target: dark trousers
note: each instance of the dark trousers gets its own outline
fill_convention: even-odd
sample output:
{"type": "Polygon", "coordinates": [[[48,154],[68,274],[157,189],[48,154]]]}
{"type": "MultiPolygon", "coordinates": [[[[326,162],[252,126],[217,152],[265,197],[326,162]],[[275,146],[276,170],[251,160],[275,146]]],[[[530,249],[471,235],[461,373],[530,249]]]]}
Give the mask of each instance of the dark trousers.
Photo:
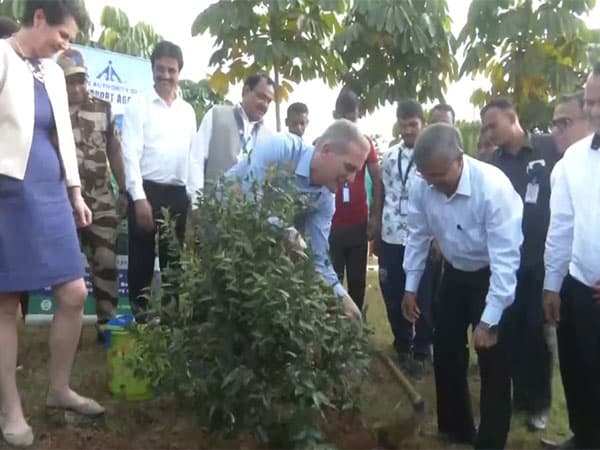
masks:
{"type": "MultiPolygon", "coordinates": [[[[469,326],[475,327],[479,323],[485,304],[485,300],[489,287],[490,268],[472,272],[459,271],[446,262],[442,280],[434,339],[434,367],[437,401],[437,414],[439,431],[460,442],[473,442],[475,431],[467,377],[469,358],[469,351],[467,333],[469,326]]],[[[481,385],[480,408],[481,421],[475,441],[475,448],[490,449],[504,449],[510,425],[511,405],[511,386],[507,350],[501,321],[499,329],[499,337],[497,345],[489,349],[478,351],[481,385]]]]}
{"type": "Polygon", "coordinates": [[[388,319],[394,336],[394,347],[399,354],[413,351],[415,359],[423,359],[429,356],[432,339],[431,305],[434,286],[434,265],[429,258],[418,289],[417,296],[418,305],[421,311],[421,316],[414,325],[405,319],[401,310],[401,304],[405,289],[406,276],[402,266],[404,258],[405,247],[401,245],[390,244],[382,241],[379,252],[379,281],[387,312],[388,319]]]}
{"type": "Polygon", "coordinates": [[[332,263],[340,281],[343,282],[346,272],[348,278],[347,285],[349,294],[360,310],[362,309],[364,301],[366,281],[366,273],[368,246],[367,233],[367,223],[357,225],[341,226],[331,229],[329,240],[332,263]]]}
{"type": "Polygon", "coordinates": [[[600,307],[592,298],[593,290],[569,275],[565,279],[561,293],[561,301],[560,320],[557,331],[559,360],[569,419],[570,427],[574,435],[577,448],[588,449],[600,449],[600,307]]]}
{"type": "Polygon", "coordinates": [[[23,319],[25,319],[28,313],[29,297],[29,293],[27,292],[22,292],[20,295],[19,300],[21,308],[21,311],[23,319]]]}
{"type": "Polygon", "coordinates": [[[544,276],[544,269],[543,264],[527,268],[520,268],[517,274],[517,285],[514,303],[506,310],[504,320],[504,328],[510,352],[513,387],[513,404],[516,409],[525,411],[532,414],[548,410],[551,404],[552,356],[545,337],[542,301],[544,276]]]}
{"type": "MultiPolygon", "coordinates": [[[[170,245],[166,231],[163,226],[157,225],[155,230],[150,232],[144,230],[137,225],[134,202],[130,199],[130,205],[128,215],[128,240],[129,244],[128,259],[128,280],[129,298],[132,309],[137,319],[144,321],[140,314],[146,311],[148,307],[148,299],[140,295],[144,289],[151,286],[154,272],[155,248],[156,232],[159,238],[159,260],[161,272],[169,266],[179,261],[179,252],[170,245]]],[[[151,205],[155,221],[163,219],[162,208],[167,208],[170,212],[171,219],[175,221],[175,233],[180,246],[183,244],[187,214],[189,202],[184,186],[163,185],[145,180],[143,184],[147,199],[151,205]]]]}

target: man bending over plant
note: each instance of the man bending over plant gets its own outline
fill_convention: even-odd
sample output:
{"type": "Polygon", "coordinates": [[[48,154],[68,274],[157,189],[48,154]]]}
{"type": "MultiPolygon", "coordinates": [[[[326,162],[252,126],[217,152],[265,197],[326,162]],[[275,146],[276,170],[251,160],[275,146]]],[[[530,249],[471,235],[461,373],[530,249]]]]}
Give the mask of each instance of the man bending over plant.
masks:
{"type": "Polygon", "coordinates": [[[306,237],[314,258],[316,269],[322,275],[326,282],[342,300],[346,314],[360,321],[361,314],[339,280],[329,259],[329,247],[328,238],[333,214],[335,208],[334,193],[347,182],[351,184],[356,174],[363,166],[370,148],[367,140],[353,123],[345,119],[339,119],[329,126],[316,143],[316,147],[307,144],[295,135],[275,135],[258,144],[246,157],[228,171],[225,176],[229,178],[242,180],[241,187],[244,192],[250,193],[255,183],[263,183],[268,169],[272,167],[279,171],[284,170],[292,173],[294,185],[301,197],[302,208],[296,216],[295,227],[288,230],[289,238],[297,243],[303,241],[298,239],[298,231],[306,237]]]}

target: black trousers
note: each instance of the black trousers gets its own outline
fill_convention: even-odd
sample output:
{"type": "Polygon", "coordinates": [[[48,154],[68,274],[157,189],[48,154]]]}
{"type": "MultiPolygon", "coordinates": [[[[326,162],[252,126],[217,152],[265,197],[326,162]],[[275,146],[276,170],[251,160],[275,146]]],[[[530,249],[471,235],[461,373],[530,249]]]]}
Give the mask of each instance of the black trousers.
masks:
{"type": "Polygon", "coordinates": [[[22,292],[20,295],[19,300],[21,308],[21,312],[24,320],[28,313],[29,299],[29,293],[27,292],[22,292]]]}
{"type": "Polygon", "coordinates": [[[559,357],[561,373],[566,400],[570,427],[574,435],[577,448],[586,449],[600,449],[600,307],[592,298],[593,290],[569,275],[565,279],[561,293],[561,301],[560,320],[557,331],[559,357]]]}
{"type": "Polygon", "coordinates": [[[382,241],[379,253],[379,281],[385,304],[388,318],[394,338],[394,348],[399,354],[413,352],[415,359],[426,359],[430,354],[433,330],[431,316],[431,305],[434,286],[435,266],[440,266],[428,259],[417,293],[417,299],[421,315],[414,325],[405,319],[402,313],[401,304],[405,289],[406,275],[402,267],[404,258],[405,247],[401,245],[390,244],[382,241]]]}
{"type": "MultiPolygon", "coordinates": [[[[154,273],[155,247],[156,232],[158,233],[159,241],[158,249],[161,272],[169,266],[178,262],[180,256],[169,247],[169,240],[162,226],[157,225],[155,230],[148,232],[139,227],[136,218],[134,204],[130,197],[130,205],[128,213],[128,240],[129,246],[128,255],[128,285],[130,305],[136,317],[140,321],[144,320],[141,314],[148,309],[147,298],[139,297],[143,290],[151,286],[154,273]]],[[[185,186],[164,185],[144,180],[143,185],[147,200],[151,203],[154,220],[163,220],[162,208],[168,209],[172,218],[175,222],[175,231],[180,247],[183,243],[189,202],[186,191],[185,186]]]]}
{"type": "Polygon", "coordinates": [[[506,310],[504,320],[504,327],[510,352],[512,378],[513,382],[513,404],[515,408],[533,414],[550,409],[551,403],[552,355],[545,337],[542,301],[544,276],[543,262],[536,266],[520,268],[517,274],[517,285],[514,303],[506,310]]]}
{"type": "Polygon", "coordinates": [[[365,293],[368,246],[367,233],[367,223],[357,225],[336,227],[331,229],[329,240],[332,263],[340,281],[342,283],[347,272],[348,280],[347,285],[349,294],[360,310],[362,310],[365,293]]]}
{"type": "Polygon", "coordinates": [[[476,437],[467,378],[469,355],[467,332],[470,325],[474,327],[478,324],[485,305],[485,300],[489,287],[490,268],[472,272],[459,271],[446,262],[442,280],[434,336],[434,366],[437,402],[438,431],[445,433],[458,442],[474,442],[475,448],[488,449],[504,449],[510,425],[511,405],[511,394],[510,375],[502,320],[500,324],[498,344],[492,348],[478,351],[478,356],[481,380],[480,410],[481,420],[476,437]]]}

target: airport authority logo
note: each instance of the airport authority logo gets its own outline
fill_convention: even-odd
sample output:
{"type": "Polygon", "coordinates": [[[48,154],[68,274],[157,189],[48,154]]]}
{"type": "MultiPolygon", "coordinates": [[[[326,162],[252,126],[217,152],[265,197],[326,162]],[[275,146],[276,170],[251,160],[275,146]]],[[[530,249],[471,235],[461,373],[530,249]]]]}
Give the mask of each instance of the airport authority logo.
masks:
{"type": "Polygon", "coordinates": [[[105,81],[112,82],[123,83],[120,77],[113,67],[112,63],[109,59],[107,66],[97,75],[96,79],[104,79],[105,81]]]}

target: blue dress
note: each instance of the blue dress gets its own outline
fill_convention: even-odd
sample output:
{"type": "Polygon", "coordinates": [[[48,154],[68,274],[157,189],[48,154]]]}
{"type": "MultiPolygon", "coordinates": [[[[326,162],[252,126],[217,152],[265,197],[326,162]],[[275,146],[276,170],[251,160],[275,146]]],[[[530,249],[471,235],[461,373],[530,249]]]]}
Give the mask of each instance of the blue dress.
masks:
{"type": "Polygon", "coordinates": [[[84,267],[79,245],[76,227],[63,176],[58,151],[52,141],[55,127],[52,109],[44,84],[34,78],[35,100],[35,120],[32,144],[24,180],[19,180],[11,177],[0,175],[0,292],[17,292],[37,290],[75,280],[84,276],[84,267]]]}

